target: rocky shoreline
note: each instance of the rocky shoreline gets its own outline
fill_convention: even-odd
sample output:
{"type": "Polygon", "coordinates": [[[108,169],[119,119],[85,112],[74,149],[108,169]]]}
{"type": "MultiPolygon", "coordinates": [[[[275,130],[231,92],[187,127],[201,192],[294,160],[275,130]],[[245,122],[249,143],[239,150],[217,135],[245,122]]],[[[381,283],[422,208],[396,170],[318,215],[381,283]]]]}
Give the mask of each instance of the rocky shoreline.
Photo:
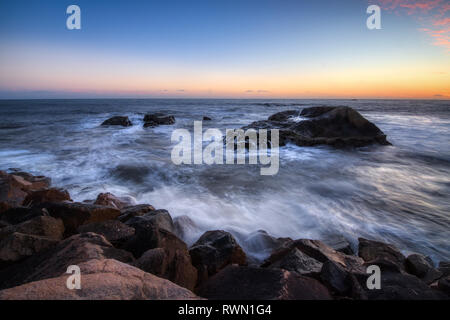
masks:
{"type": "Polygon", "coordinates": [[[357,255],[343,241],[326,244],[319,240],[275,238],[263,231],[256,232],[248,241],[256,240],[272,253],[263,263],[249,259],[237,240],[228,232],[220,230],[207,231],[190,247],[182,240],[184,227],[192,223],[189,218],[173,219],[168,211],[154,208],[151,204],[134,205],[109,193],[100,194],[96,199],[78,203],[72,201],[67,191],[51,187],[49,178],[15,170],[7,172],[0,170],[0,299],[241,299],[306,299],[310,300],[349,299],[364,300],[395,299],[450,299],[450,262],[441,262],[435,267],[430,259],[419,254],[413,254],[406,257],[394,246],[380,242],[360,238],[357,255]],[[81,290],[71,290],[66,287],[67,269],[71,265],[78,265],[81,270],[81,290]],[[369,275],[366,268],[371,265],[377,265],[381,271],[381,289],[368,290],[366,283],[369,275]]]}

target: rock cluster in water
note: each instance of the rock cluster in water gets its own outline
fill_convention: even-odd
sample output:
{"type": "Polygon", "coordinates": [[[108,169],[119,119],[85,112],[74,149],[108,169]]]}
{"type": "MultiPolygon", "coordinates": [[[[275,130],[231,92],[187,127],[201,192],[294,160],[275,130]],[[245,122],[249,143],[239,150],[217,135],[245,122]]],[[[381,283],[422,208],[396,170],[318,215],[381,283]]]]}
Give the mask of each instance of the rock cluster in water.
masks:
{"type": "Polygon", "coordinates": [[[283,146],[287,143],[291,143],[301,146],[328,145],[335,147],[360,147],[373,144],[390,145],[386,138],[386,136],[377,126],[366,119],[357,111],[349,107],[336,107],[325,106],[321,107],[312,107],[301,110],[292,110],[280,112],[273,115],[266,120],[253,122],[242,129],[279,129],[280,140],[278,145],[283,146]]]}
{"type": "Polygon", "coordinates": [[[247,299],[450,299],[450,262],[441,262],[437,268],[429,258],[416,253],[406,257],[393,245],[366,239],[359,239],[358,255],[353,254],[346,241],[332,239],[326,242],[307,239],[274,238],[261,229],[243,240],[248,247],[262,246],[261,250],[270,250],[270,256],[262,263],[249,259],[240,245],[230,233],[220,230],[207,231],[190,248],[180,238],[184,231],[192,227],[192,221],[185,216],[174,221],[167,210],[157,210],[149,204],[133,205],[109,193],[100,194],[95,200],[78,203],[72,201],[67,191],[51,187],[49,178],[18,171],[8,172],[0,171],[0,299],[247,299]],[[82,276],[82,289],[70,290],[66,287],[67,269],[69,265],[79,265],[82,276]],[[381,289],[369,290],[366,284],[369,275],[366,268],[376,264],[381,270],[381,289]]]}

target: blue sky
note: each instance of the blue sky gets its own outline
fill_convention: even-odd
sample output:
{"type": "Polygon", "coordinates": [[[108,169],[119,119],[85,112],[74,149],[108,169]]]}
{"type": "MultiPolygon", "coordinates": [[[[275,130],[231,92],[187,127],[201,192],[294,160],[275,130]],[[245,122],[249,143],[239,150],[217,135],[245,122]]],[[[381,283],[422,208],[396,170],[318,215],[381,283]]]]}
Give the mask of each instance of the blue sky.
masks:
{"type": "Polygon", "coordinates": [[[422,81],[433,84],[421,93],[423,97],[444,96],[450,94],[448,86],[449,54],[446,48],[434,45],[427,33],[420,31],[421,26],[412,15],[388,11],[382,12],[382,30],[367,30],[366,25],[368,1],[359,0],[329,1],[91,1],[19,1],[0,2],[0,98],[39,97],[113,97],[117,96],[160,97],[319,97],[410,97],[422,81]],[[66,7],[76,3],[81,9],[82,30],[66,30],[66,7]],[[383,91],[382,85],[387,82],[392,84],[383,91]]]}

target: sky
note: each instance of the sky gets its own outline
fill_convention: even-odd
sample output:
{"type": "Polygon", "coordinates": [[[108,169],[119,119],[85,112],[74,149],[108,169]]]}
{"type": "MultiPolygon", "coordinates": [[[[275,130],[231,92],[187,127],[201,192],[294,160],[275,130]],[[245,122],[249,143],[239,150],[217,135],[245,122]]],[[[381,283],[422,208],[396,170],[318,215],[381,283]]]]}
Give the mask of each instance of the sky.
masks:
{"type": "Polygon", "coordinates": [[[263,0],[154,1],[42,0],[1,0],[0,5],[0,99],[43,98],[332,98],[383,98],[450,99],[450,0],[318,0],[314,1],[288,0],[267,1],[263,0]],[[369,30],[366,25],[367,8],[371,3],[381,6],[381,30],[369,30]],[[81,30],[67,30],[67,7],[74,4],[81,8],[81,30]]]}

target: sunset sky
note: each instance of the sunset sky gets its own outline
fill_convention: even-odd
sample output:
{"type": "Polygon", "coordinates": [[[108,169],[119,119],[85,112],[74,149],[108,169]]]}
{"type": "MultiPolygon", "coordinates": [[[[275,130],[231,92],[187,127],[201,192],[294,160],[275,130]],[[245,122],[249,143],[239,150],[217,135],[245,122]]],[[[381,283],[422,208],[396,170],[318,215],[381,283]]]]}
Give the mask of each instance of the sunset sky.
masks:
{"type": "Polygon", "coordinates": [[[28,0],[2,1],[0,3],[0,98],[89,98],[93,97],[218,98],[411,98],[450,99],[450,0],[414,0],[270,1],[215,1],[140,1],[28,0]],[[368,4],[378,4],[382,9],[382,30],[368,30],[366,26],[368,4]],[[67,30],[66,25],[66,7],[76,3],[81,9],[82,30],[67,30]]]}

